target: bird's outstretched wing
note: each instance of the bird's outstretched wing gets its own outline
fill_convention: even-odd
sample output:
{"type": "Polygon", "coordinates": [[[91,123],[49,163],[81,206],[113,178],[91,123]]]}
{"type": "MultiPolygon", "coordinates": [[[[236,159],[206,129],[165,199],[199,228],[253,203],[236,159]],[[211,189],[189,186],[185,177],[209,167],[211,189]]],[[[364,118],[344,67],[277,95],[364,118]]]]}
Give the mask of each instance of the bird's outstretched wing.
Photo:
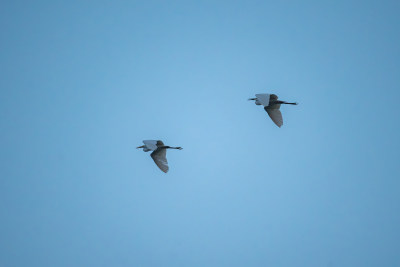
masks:
{"type": "Polygon", "coordinates": [[[274,94],[270,94],[270,100],[278,100],[278,96],[274,94]]]}
{"type": "Polygon", "coordinates": [[[270,97],[270,95],[268,94],[256,94],[257,101],[265,107],[269,105],[270,97]]]}
{"type": "Polygon", "coordinates": [[[283,120],[282,115],[279,109],[280,108],[280,104],[274,104],[276,105],[269,106],[264,108],[268,114],[269,116],[275,124],[279,127],[281,127],[283,124],[283,120]]]}
{"type": "Polygon", "coordinates": [[[156,145],[157,147],[161,147],[165,145],[164,144],[161,140],[157,140],[156,145]]]}
{"type": "Polygon", "coordinates": [[[153,151],[157,149],[157,140],[143,140],[143,142],[145,145],[146,146],[145,149],[146,153],[148,151],[153,151]]]}
{"type": "Polygon", "coordinates": [[[164,148],[157,148],[153,153],[152,151],[151,156],[154,161],[159,168],[165,173],[167,173],[169,169],[168,164],[166,157],[166,149],[164,148]]]}

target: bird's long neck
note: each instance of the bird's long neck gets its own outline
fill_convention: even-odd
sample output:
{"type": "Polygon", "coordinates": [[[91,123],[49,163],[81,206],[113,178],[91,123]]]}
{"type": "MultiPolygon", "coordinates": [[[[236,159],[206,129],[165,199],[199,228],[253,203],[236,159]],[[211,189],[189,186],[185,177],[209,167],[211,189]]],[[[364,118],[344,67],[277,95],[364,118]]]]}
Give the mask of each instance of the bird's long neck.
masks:
{"type": "Polygon", "coordinates": [[[298,103],[296,102],[284,102],[281,104],[287,104],[294,105],[298,105],[298,103]]]}

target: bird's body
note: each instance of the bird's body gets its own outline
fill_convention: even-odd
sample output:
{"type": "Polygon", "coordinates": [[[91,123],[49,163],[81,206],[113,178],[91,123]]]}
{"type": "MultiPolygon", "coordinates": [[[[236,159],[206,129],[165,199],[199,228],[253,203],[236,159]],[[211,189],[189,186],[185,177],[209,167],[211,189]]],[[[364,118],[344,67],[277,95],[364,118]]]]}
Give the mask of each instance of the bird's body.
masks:
{"type": "Polygon", "coordinates": [[[258,105],[263,105],[264,109],[275,124],[280,128],[283,124],[283,120],[282,115],[280,111],[280,107],[282,103],[283,104],[297,105],[297,103],[291,103],[279,100],[278,101],[278,96],[274,94],[256,94],[256,98],[251,98],[248,100],[255,100],[255,104],[258,105]]]}
{"type": "Polygon", "coordinates": [[[143,148],[144,153],[145,152],[152,151],[151,156],[154,161],[159,168],[165,173],[167,173],[169,169],[168,164],[166,157],[166,153],[167,149],[177,149],[181,150],[183,148],[179,147],[175,147],[165,146],[163,142],[160,140],[144,140],[143,143],[145,144],[136,148],[143,148]]]}

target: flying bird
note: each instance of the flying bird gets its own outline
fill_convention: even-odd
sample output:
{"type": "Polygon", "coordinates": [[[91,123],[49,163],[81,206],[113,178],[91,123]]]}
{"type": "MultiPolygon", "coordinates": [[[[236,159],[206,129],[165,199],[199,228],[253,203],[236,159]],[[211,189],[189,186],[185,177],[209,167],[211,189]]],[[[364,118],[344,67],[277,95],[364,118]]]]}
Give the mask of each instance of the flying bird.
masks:
{"type": "Polygon", "coordinates": [[[247,100],[255,100],[255,104],[258,105],[263,105],[265,110],[274,123],[279,127],[283,126],[283,120],[282,115],[279,109],[280,109],[281,104],[285,104],[296,105],[299,103],[291,103],[279,100],[278,101],[278,96],[274,94],[256,94],[256,98],[251,98],[247,100]]]}
{"type": "Polygon", "coordinates": [[[166,157],[167,148],[168,149],[177,149],[181,150],[183,148],[179,147],[175,147],[165,146],[163,142],[160,140],[145,140],[143,141],[144,145],[137,147],[137,149],[142,148],[144,152],[153,151],[150,155],[154,161],[157,166],[165,173],[167,173],[169,169],[168,164],[166,157]]]}

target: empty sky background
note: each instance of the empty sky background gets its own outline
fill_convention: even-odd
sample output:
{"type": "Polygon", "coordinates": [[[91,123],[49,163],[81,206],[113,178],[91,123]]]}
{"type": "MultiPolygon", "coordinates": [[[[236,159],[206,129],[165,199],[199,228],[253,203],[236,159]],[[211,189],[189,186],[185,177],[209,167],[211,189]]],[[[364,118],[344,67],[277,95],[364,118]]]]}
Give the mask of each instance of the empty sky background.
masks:
{"type": "Polygon", "coordinates": [[[0,5],[0,90],[0,266],[316,266],[400,266],[400,194],[399,137],[400,1],[3,1],[0,5]],[[275,93],[283,100],[300,102],[298,106],[282,106],[284,125],[280,129],[273,124],[263,109],[246,99],[262,92],[275,93]],[[145,139],[161,139],[169,146],[183,146],[183,150],[167,151],[170,169],[166,175],[156,167],[149,154],[135,148],[145,139]]]}

